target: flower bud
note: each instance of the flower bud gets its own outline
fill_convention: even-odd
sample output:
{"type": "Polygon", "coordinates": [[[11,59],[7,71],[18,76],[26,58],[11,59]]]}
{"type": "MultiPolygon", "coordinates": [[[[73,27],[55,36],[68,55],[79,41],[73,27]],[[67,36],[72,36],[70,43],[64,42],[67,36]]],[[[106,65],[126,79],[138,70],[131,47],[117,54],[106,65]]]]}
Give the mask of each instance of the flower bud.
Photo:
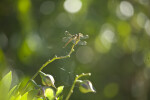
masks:
{"type": "Polygon", "coordinates": [[[37,98],[38,97],[44,97],[45,99],[45,88],[41,86],[38,90],[37,98]]]}
{"type": "Polygon", "coordinates": [[[38,98],[45,98],[45,99],[42,99],[42,100],[45,100],[46,99],[46,100],[54,100],[54,98],[57,98],[55,97],[55,91],[51,88],[47,86],[42,86],[37,89],[38,91],[37,91],[37,96],[38,98]],[[46,98],[47,98],[47,99],[46,98]]]}
{"type": "Polygon", "coordinates": [[[42,84],[46,86],[51,86],[55,88],[56,88],[54,84],[55,82],[55,81],[52,75],[48,74],[46,74],[40,71],[40,75],[42,80],[42,84]]]}
{"type": "Polygon", "coordinates": [[[96,92],[93,87],[92,83],[88,80],[82,80],[84,81],[79,81],[81,82],[79,86],[79,88],[80,92],[84,93],[93,92],[95,93],[96,92]]]}

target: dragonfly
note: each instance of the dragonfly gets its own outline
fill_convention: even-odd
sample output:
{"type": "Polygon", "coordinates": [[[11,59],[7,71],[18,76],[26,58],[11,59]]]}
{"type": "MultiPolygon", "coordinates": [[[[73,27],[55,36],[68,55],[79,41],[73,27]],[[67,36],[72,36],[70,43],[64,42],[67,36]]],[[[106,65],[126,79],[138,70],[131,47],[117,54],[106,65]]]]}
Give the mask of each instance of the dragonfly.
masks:
{"type": "Polygon", "coordinates": [[[85,45],[88,43],[86,41],[82,41],[82,39],[86,39],[90,37],[88,35],[84,35],[81,33],[75,34],[73,35],[71,34],[67,31],[65,31],[65,33],[66,37],[63,37],[63,41],[66,42],[66,43],[63,48],[64,48],[71,42],[75,44],[77,40],[78,42],[77,44],[80,45],[85,45]],[[78,40],[79,40],[80,41],[78,41],[78,40]]]}

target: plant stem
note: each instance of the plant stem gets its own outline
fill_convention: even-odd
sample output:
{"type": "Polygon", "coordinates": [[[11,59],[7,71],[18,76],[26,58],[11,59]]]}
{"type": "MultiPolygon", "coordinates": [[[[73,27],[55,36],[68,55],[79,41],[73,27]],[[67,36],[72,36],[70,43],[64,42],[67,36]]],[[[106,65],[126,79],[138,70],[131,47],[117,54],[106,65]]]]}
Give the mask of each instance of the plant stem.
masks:
{"type": "Polygon", "coordinates": [[[35,80],[34,79],[39,73],[39,72],[49,64],[56,60],[57,59],[62,59],[70,57],[70,56],[74,50],[75,45],[80,41],[76,41],[76,43],[72,45],[70,52],[65,56],[56,57],[58,56],[54,55],[56,56],[54,57],[50,60],[49,60],[43,64],[40,68],[33,76],[26,84],[22,92],[21,93],[21,94],[25,91],[31,80],[35,80]]]}
{"type": "Polygon", "coordinates": [[[84,76],[91,76],[91,73],[87,73],[85,74],[83,73],[79,75],[76,75],[76,77],[70,90],[65,100],[69,100],[70,97],[73,92],[73,90],[78,79],[84,76]]]}

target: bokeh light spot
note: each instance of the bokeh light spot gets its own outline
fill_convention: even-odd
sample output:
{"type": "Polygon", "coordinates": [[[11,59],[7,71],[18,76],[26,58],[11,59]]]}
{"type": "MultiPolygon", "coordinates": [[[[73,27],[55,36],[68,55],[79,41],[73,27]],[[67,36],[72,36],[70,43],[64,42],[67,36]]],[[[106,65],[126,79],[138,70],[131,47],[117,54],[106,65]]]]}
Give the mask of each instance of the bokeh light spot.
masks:
{"type": "Polygon", "coordinates": [[[5,68],[8,66],[7,63],[6,58],[5,60],[5,56],[1,48],[0,49],[0,70],[1,68],[0,73],[3,73],[5,68]]]}
{"type": "Polygon", "coordinates": [[[130,5],[132,4],[127,1],[122,1],[120,4],[120,10],[123,15],[127,17],[129,17],[133,16],[134,13],[134,9],[132,5],[130,5]]]}
{"type": "Polygon", "coordinates": [[[63,27],[69,27],[71,24],[71,20],[68,15],[64,13],[60,13],[57,17],[56,19],[58,26],[63,27]]]}
{"type": "Polygon", "coordinates": [[[100,37],[96,38],[95,43],[95,48],[98,52],[105,53],[109,51],[111,47],[111,44],[116,41],[115,37],[114,28],[111,24],[107,23],[105,23],[101,28],[99,35],[99,36],[100,37]]]}
{"type": "Polygon", "coordinates": [[[115,97],[118,93],[119,89],[119,87],[117,83],[109,83],[104,89],[104,94],[107,98],[111,98],[115,97]]]}
{"type": "Polygon", "coordinates": [[[20,34],[16,34],[12,35],[12,37],[10,39],[10,44],[11,48],[16,49],[18,48],[21,43],[22,38],[21,38],[20,34]]]}
{"type": "Polygon", "coordinates": [[[8,43],[8,39],[6,35],[2,33],[1,35],[0,33],[0,48],[5,48],[6,47],[8,43]]]}
{"type": "Polygon", "coordinates": [[[117,28],[118,32],[121,37],[128,37],[131,32],[131,28],[129,24],[128,23],[124,21],[120,21],[119,23],[118,21],[118,25],[117,28]]]}
{"type": "Polygon", "coordinates": [[[149,5],[150,1],[148,0],[138,0],[139,2],[140,3],[144,5],[149,5]]]}
{"type": "Polygon", "coordinates": [[[134,15],[134,9],[131,3],[127,1],[122,1],[118,7],[117,5],[116,12],[117,15],[120,19],[125,20],[129,18],[134,15]]]}
{"type": "Polygon", "coordinates": [[[30,62],[33,55],[34,54],[36,53],[34,52],[40,51],[42,47],[41,46],[41,41],[40,37],[36,34],[30,34],[30,36],[29,34],[23,42],[20,49],[19,50],[18,54],[19,58],[22,62],[28,64],[26,63],[30,62]]]}
{"type": "Polygon", "coordinates": [[[147,20],[144,26],[146,32],[150,37],[150,20],[147,20]]]}
{"type": "MultiPolygon", "coordinates": [[[[146,67],[144,69],[144,76],[146,79],[150,79],[150,68],[146,67]]],[[[150,60],[149,59],[149,61],[150,61],[150,60]]]]}
{"type": "Polygon", "coordinates": [[[90,63],[93,59],[94,54],[92,49],[90,47],[86,46],[83,46],[79,48],[76,53],[76,57],[78,61],[84,64],[89,63],[90,63]]]}
{"type": "Polygon", "coordinates": [[[140,12],[139,14],[138,12],[137,19],[137,24],[142,28],[144,28],[145,22],[146,24],[147,17],[144,13],[140,12]]]}
{"type": "Polygon", "coordinates": [[[25,13],[29,11],[31,5],[30,0],[19,0],[18,3],[18,9],[21,11],[19,12],[25,13]]]}
{"type": "Polygon", "coordinates": [[[96,38],[95,41],[95,47],[96,51],[98,51],[100,53],[106,53],[110,50],[111,44],[110,43],[106,41],[108,43],[103,44],[104,43],[104,39],[102,44],[102,41],[101,42],[100,38],[96,38]]]}
{"type": "MultiPolygon", "coordinates": [[[[108,24],[104,24],[101,29],[100,33],[99,37],[100,35],[100,39],[101,39],[103,43],[103,39],[109,42],[110,43],[114,42],[115,34],[114,33],[114,29],[112,25],[108,24]]],[[[105,44],[105,43],[104,42],[104,44],[105,44]]]]}
{"type": "Polygon", "coordinates": [[[5,60],[5,55],[4,55],[2,50],[0,48],[0,64],[1,66],[3,62],[4,64],[5,60]]]}
{"type": "MultiPolygon", "coordinates": [[[[137,43],[138,39],[136,37],[132,36],[131,36],[127,38],[126,39],[124,42],[127,46],[126,49],[128,49],[129,52],[133,52],[136,51],[137,47],[137,43]]],[[[140,62],[139,61],[139,63],[140,63],[140,62]]]]}
{"type": "Polygon", "coordinates": [[[34,52],[41,49],[41,40],[39,36],[35,34],[31,34],[33,35],[29,35],[27,39],[27,44],[31,51],[32,50],[34,52]]]}
{"type": "Polygon", "coordinates": [[[30,60],[31,54],[33,53],[30,49],[28,45],[26,39],[22,44],[20,49],[19,50],[18,55],[20,60],[24,63],[28,63],[30,60]]]}
{"type": "Polygon", "coordinates": [[[51,13],[52,13],[55,8],[55,6],[54,2],[50,1],[45,1],[45,2],[41,4],[40,8],[40,12],[45,15],[47,15],[51,13]]]}
{"type": "Polygon", "coordinates": [[[144,62],[146,66],[146,67],[150,68],[150,52],[145,52],[144,58],[144,62]]]}
{"type": "Polygon", "coordinates": [[[79,11],[80,10],[82,6],[82,2],[79,0],[65,0],[64,4],[64,8],[67,12],[71,13],[75,13],[79,11]]]}

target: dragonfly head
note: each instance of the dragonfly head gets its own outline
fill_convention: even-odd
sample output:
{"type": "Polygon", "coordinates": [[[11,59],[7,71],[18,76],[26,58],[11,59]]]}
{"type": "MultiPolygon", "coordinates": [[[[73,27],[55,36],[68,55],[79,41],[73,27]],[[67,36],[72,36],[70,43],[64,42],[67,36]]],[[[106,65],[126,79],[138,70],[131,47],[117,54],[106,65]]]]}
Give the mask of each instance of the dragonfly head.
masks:
{"type": "Polygon", "coordinates": [[[83,37],[83,34],[81,33],[78,34],[80,35],[78,36],[83,37]]]}

